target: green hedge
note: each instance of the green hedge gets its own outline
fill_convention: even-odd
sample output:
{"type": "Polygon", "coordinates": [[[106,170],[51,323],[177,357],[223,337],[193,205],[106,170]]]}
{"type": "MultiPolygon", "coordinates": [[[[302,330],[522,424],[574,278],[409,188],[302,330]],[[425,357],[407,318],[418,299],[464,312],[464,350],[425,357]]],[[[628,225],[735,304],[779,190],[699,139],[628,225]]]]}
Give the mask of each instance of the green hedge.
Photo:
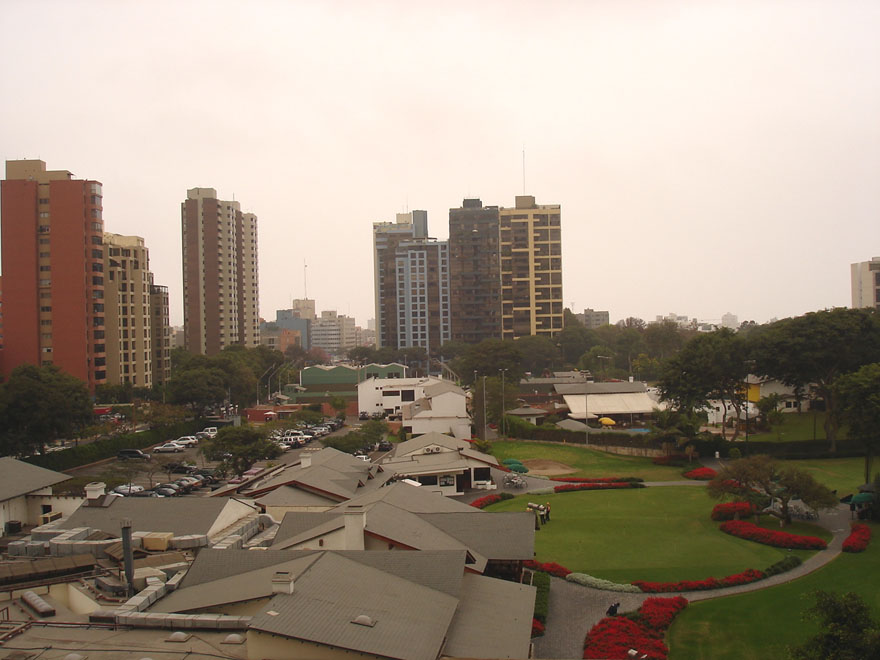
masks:
{"type": "Polygon", "coordinates": [[[114,457],[120,449],[141,449],[185,435],[192,435],[203,427],[203,420],[196,420],[140,432],[102,438],[93,442],[84,443],[56,452],[28,457],[25,461],[50,470],[62,471],[114,457]]]}
{"type": "Polygon", "coordinates": [[[537,589],[533,617],[542,623],[546,623],[547,613],[548,615],[550,584],[550,575],[536,570],[533,574],[532,583],[537,589]]]}

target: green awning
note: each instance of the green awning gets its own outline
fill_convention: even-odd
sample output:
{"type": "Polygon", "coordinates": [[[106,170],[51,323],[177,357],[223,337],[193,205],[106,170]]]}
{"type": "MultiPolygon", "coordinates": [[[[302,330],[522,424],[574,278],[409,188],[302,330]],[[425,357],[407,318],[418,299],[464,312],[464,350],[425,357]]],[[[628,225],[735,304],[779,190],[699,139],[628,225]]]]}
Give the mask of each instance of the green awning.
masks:
{"type": "Polygon", "coordinates": [[[860,504],[868,502],[873,502],[876,496],[872,493],[858,493],[851,498],[851,503],[856,504],[860,504]]]}

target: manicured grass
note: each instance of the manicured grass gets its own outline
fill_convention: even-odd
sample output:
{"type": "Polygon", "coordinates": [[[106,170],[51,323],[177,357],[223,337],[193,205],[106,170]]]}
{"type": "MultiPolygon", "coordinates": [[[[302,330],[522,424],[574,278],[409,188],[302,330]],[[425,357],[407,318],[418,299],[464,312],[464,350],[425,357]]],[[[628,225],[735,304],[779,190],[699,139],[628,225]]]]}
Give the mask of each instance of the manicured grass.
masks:
{"type": "MultiPolygon", "coordinates": [[[[828,565],[809,575],[789,583],[746,594],[693,603],[677,617],[669,632],[670,660],[764,660],[768,658],[785,658],[787,646],[802,644],[816,632],[815,624],[803,622],[803,612],[813,603],[808,594],[816,590],[834,591],[839,593],[854,592],[860,594],[874,610],[875,617],[880,615],[880,591],[876,587],[875,577],[880,571],[880,548],[873,540],[866,552],[857,554],[844,553],[828,565]]],[[[874,538],[880,532],[880,526],[873,525],[874,538]]]]}
{"type": "MultiPolygon", "coordinates": [[[[825,415],[824,410],[815,412],[787,413],[783,415],[783,423],[774,427],[768,432],[750,434],[749,441],[757,442],[770,441],[774,442],[787,441],[825,440],[826,436],[824,427],[825,415]]],[[[846,427],[838,429],[838,440],[846,439],[846,427]]]]}
{"type": "MultiPolygon", "coordinates": [[[[582,477],[629,476],[640,477],[647,481],[682,481],[682,468],[654,465],[649,458],[621,456],[576,445],[541,443],[525,441],[500,441],[492,443],[493,455],[500,461],[507,458],[515,458],[522,461],[530,459],[543,459],[556,461],[571,466],[573,471],[561,476],[582,477]]],[[[694,467],[700,466],[695,463],[694,467]]]]}
{"type": "MultiPolygon", "coordinates": [[[[864,458],[858,457],[830,459],[810,459],[785,461],[810,473],[815,479],[829,488],[838,491],[840,498],[849,493],[857,493],[857,487],[864,483],[864,458]]],[[[874,463],[880,470],[880,460],[874,463]]]]}
{"type": "MultiPolygon", "coordinates": [[[[522,496],[490,506],[489,511],[523,511],[528,501],[551,502],[552,521],[535,534],[536,560],[543,562],[555,561],[575,571],[618,582],[628,583],[634,580],[669,581],[714,577],[719,578],[751,568],[763,570],[791,552],[736,538],[721,532],[709,516],[715,501],[708,497],[704,488],[681,486],[609,491],[588,491],[539,496],[522,496]]],[[[830,538],[830,534],[813,525],[798,523],[786,529],[792,532],[830,538]]],[[[812,556],[810,551],[792,551],[802,558],[812,556]]],[[[777,530],[778,525],[773,519],[764,524],[777,530]]]]}

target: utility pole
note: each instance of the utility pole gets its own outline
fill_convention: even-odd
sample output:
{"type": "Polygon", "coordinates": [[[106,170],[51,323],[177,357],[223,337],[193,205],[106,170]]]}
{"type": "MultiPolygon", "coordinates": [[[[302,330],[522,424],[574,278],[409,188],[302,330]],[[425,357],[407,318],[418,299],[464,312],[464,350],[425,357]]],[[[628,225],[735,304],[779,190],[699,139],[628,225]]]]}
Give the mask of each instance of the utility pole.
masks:
{"type": "Polygon", "coordinates": [[[487,412],[486,389],[486,377],[484,374],[483,379],[483,419],[484,425],[483,441],[486,442],[487,440],[487,412]]]}

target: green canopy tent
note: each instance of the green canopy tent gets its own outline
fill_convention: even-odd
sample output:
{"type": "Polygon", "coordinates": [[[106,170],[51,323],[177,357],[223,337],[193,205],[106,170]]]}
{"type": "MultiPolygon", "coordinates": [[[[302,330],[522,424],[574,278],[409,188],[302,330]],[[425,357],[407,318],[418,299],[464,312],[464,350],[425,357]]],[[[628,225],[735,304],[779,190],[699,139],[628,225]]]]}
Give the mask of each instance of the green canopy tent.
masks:
{"type": "Polygon", "coordinates": [[[864,493],[859,493],[853,496],[851,500],[851,504],[863,504],[873,502],[875,499],[875,494],[868,492],[862,492],[864,493]]]}

